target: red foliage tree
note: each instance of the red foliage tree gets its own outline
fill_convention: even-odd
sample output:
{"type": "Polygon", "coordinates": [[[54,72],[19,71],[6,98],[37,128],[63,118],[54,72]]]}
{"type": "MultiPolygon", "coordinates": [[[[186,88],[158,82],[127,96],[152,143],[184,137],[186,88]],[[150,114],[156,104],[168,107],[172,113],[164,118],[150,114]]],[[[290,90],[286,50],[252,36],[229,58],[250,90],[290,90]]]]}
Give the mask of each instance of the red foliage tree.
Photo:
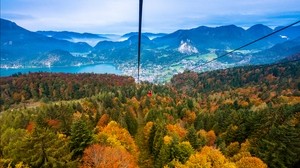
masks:
{"type": "Polygon", "coordinates": [[[98,144],[95,144],[85,149],[83,157],[83,163],[80,168],[105,168],[109,167],[114,168],[125,167],[130,168],[134,168],[138,167],[133,156],[130,153],[123,149],[119,148],[104,146],[102,146],[98,144]]]}

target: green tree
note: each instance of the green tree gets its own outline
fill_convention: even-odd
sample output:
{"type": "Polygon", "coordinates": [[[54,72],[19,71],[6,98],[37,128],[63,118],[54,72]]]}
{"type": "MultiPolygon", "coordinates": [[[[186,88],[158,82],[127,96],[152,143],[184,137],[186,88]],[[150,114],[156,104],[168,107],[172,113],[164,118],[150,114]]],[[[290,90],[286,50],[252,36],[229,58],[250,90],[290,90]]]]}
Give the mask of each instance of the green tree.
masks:
{"type": "Polygon", "coordinates": [[[195,128],[193,126],[189,128],[188,131],[186,138],[186,140],[188,140],[194,149],[197,150],[200,146],[201,144],[199,139],[198,138],[195,128]]]}
{"type": "Polygon", "coordinates": [[[72,167],[76,166],[76,161],[72,161],[71,158],[72,155],[69,148],[67,139],[54,133],[47,129],[36,128],[32,134],[27,134],[22,140],[15,144],[14,148],[9,149],[8,151],[13,158],[17,159],[15,163],[23,162],[29,165],[30,167],[35,168],[58,167],[72,167]]]}
{"type": "Polygon", "coordinates": [[[197,130],[203,129],[204,127],[203,117],[202,116],[204,115],[198,114],[195,120],[194,124],[194,128],[197,130]]]}
{"type": "Polygon", "coordinates": [[[153,141],[153,146],[152,148],[153,154],[155,158],[159,156],[158,155],[163,144],[163,138],[165,135],[165,130],[163,129],[164,128],[159,126],[157,130],[156,131],[153,141]]]}
{"type": "Polygon", "coordinates": [[[185,141],[178,144],[175,144],[172,150],[172,155],[171,153],[172,158],[179,160],[181,163],[185,163],[194,152],[193,148],[189,142],[185,141]]]}
{"type": "Polygon", "coordinates": [[[162,167],[171,161],[171,145],[169,144],[163,144],[160,150],[157,158],[156,158],[154,167],[160,168],[162,167]]]}
{"type": "Polygon", "coordinates": [[[73,157],[83,156],[82,155],[84,150],[87,146],[91,144],[93,139],[91,130],[88,127],[86,123],[83,119],[80,119],[72,124],[71,130],[70,141],[70,145],[71,149],[73,152],[73,157]]]}
{"type": "Polygon", "coordinates": [[[154,139],[157,128],[157,125],[155,124],[153,124],[150,130],[148,141],[148,145],[150,153],[153,154],[154,150],[153,149],[154,143],[154,139]]]}
{"type": "Polygon", "coordinates": [[[2,158],[0,160],[0,168],[2,163],[3,168],[5,165],[7,168],[8,164],[14,165],[21,160],[21,158],[19,154],[19,149],[20,149],[22,145],[22,141],[26,135],[26,130],[22,129],[7,128],[6,130],[1,133],[0,148],[1,153],[0,154],[0,158],[2,155],[2,158]]]}
{"type": "Polygon", "coordinates": [[[127,112],[125,116],[125,121],[129,132],[133,137],[137,132],[138,127],[138,123],[137,121],[134,117],[130,112],[127,112]]]}
{"type": "Polygon", "coordinates": [[[268,134],[264,137],[258,141],[257,148],[254,149],[255,152],[257,156],[258,156],[272,168],[279,167],[293,167],[296,163],[300,161],[300,136],[299,131],[300,133],[300,127],[293,127],[289,125],[281,125],[276,127],[272,127],[268,134]]]}

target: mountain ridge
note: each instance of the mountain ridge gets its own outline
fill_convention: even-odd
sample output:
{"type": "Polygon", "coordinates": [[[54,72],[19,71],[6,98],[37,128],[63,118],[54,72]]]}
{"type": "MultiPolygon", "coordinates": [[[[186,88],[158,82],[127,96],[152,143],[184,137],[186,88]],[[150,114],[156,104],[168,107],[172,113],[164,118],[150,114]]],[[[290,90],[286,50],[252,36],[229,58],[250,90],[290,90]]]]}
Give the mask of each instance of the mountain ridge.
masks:
{"type": "Polygon", "coordinates": [[[81,42],[75,43],[70,42],[66,40],[60,40],[49,37],[32,32],[19,26],[15,23],[7,20],[1,19],[1,57],[2,61],[13,61],[17,60],[22,61],[28,61],[36,59],[41,53],[47,52],[53,50],[59,49],[64,50],[70,52],[87,52],[91,50],[91,46],[86,43],[81,42]],[[19,54],[22,53],[22,56],[19,54]]]}
{"type": "MultiPolygon", "coordinates": [[[[10,21],[1,19],[1,51],[1,56],[2,66],[8,67],[25,63],[28,65],[39,66],[51,65],[49,66],[62,65],[67,66],[81,64],[88,64],[108,62],[113,63],[120,68],[125,73],[131,73],[137,62],[137,33],[133,32],[123,35],[124,40],[120,41],[112,41],[108,39],[100,39],[93,47],[83,42],[75,43],[69,38],[80,37],[88,39],[98,37],[98,34],[70,32],[66,31],[59,32],[47,31],[31,32],[10,21]],[[51,64],[49,62],[45,64],[45,60],[57,60],[51,64]],[[48,59],[49,55],[55,55],[55,59],[48,59]],[[59,38],[65,38],[68,40],[59,40],[59,38]],[[55,50],[54,54],[48,54],[55,50]]],[[[144,68],[149,70],[144,71],[145,76],[153,76],[153,73],[161,74],[168,73],[168,77],[189,68],[201,70],[198,66],[204,63],[223,54],[279,29],[280,27],[273,29],[261,24],[256,24],[247,29],[233,25],[229,25],[214,27],[200,26],[192,29],[178,30],[169,34],[161,34],[143,33],[142,40],[142,57],[141,62],[144,68]],[[152,40],[151,35],[160,35],[152,40]]],[[[289,55],[296,54],[299,52],[299,40],[294,40],[300,37],[300,26],[294,26],[279,33],[260,41],[252,45],[207,65],[202,69],[209,70],[251,64],[262,64],[275,62],[289,55]]]]}

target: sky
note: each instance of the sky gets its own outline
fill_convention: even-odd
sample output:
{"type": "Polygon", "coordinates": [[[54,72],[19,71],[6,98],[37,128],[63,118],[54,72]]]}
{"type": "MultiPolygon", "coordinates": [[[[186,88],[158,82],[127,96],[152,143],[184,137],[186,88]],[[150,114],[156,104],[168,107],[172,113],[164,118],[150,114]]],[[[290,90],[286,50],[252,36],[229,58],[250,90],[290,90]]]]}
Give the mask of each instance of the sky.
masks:
{"type": "MultiPolygon", "coordinates": [[[[256,24],[264,24],[271,27],[282,26],[287,25],[293,22],[300,20],[300,0],[144,0],[143,17],[143,32],[166,33],[170,33],[180,29],[188,29],[200,26],[208,26],[213,27],[232,24],[246,28],[256,24]]],[[[27,29],[33,31],[43,30],[66,31],[86,32],[102,34],[122,34],[130,32],[136,32],[138,29],[138,8],[139,0],[1,0],[1,18],[10,20],[27,29]]]]}

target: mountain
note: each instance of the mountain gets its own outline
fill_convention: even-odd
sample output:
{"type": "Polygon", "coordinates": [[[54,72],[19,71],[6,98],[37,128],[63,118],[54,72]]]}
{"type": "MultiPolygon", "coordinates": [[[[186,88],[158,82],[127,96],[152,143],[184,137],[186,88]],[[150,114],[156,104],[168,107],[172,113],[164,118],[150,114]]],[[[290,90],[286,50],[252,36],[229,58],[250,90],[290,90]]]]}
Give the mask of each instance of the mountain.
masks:
{"type": "Polygon", "coordinates": [[[277,62],[282,63],[283,63],[291,61],[299,61],[300,59],[300,52],[289,56],[288,56],[285,58],[277,62]]]}
{"type": "Polygon", "coordinates": [[[74,38],[83,38],[81,39],[88,38],[92,38],[107,39],[106,37],[96,34],[88,33],[81,33],[65,31],[37,31],[37,33],[47,36],[56,38],[57,37],[58,39],[66,37],[69,39],[74,38]]]}
{"type": "Polygon", "coordinates": [[[238,46],[237,42],[243,43],[245,40],[243,33],[245,30],[236,26],[232,25],[228,26],[224,26],[215,28],[213,28],[202,26],[194,29],[186,30],[179,30],[175,32],[165,36],[158,38],[157,38],[153,41],[159,45],[167,46],[171,48],[175,48],[179,46],[182,42],[190,41],[197,49],[201,50],[209,48],[220,48],[218,49],[234,48],[238,46]]]}
{"type": "Polygon", "coordinates": [[[90,61],[86,58],[82,57],[74,57],[73,55],[66,51],[62,50],[53,50],[41,54],[34,60],[32,60],[32,64],[36,65],[37,66],[43,66],[41,67],[48,66],[55,66],[78,65],[89,62],[90,61]]]}
{"type": "MultiPolygon", "coordinates": [[[[142,49],[141,62],[144,69],[142,79],[148,80],[147,75],[153,80],[153,76],[160,76],[164,81],[168,80],[176,73],[182,72],[186,69],[194,69],[199,71],[203,71],[253,64],[266,64],[276,62],[288,56],[299,53],[299,48],[300,26],[293,26],[279,33],[275,34],[260,41],[215,61],[211,64],[205,64],[205,63],[239,47],[280,29],[281,27],[273,29],[261,24],[257,24],[247,29],[233,25],[214,27],[201,26],[196,28],[185,30],[178,30],[169,34],[157,33],[142,33],[142,49]],[[153,39],[153,36],[160,36],[153,39]]],[[[1,60],[5,67],[13,67],[13,65],[32,65],[36,66],[45,65],[72,65],[103,62],[115,63],[123,72],[132,74],[135,70],[137,62],[137,43],[138,37],[136,32],[129,33],[122,36],[112,35],[106,35],[86,33],[45,31],[33,32],[27,30],[9,21],[1,19],[1,60]],[[93,43],[92,47],[86,43],[77,41],[89,41],[89,44],[93,43]],[[77,57],[70,57],[75,54],[77,57]],[[125,38],[120,42],[120,38],[125,38]]]]}
{"type": "MultiPolygon", "coordinates": [[[[132,45],[135,45],[137,48],[138,36],[136,35],[130,36],[127,40],[118,42],[106,41],[102,41],[97,44],[94,48],[96,50],[101,50],[106,49],[110,50],[121,49],[125,48],[132,47],[132,45]]],[[[151,40],[146,36],[142,35],[142,36],[141,40],[143,44],[147,44],[151,43],[151,40]]]]}
{"type": "Polygon", "coordinates": [[[82,42],[74,43],[64,40],[60,40],[42,35],[25,29],[19,26],[15,23],[7,20],[1,19],[1,60],[3,64],[8,63],[29,63],[32,61],[34,61],[44,53],[55,50],[63,50],[67,52],[85,53],[91,51],[92,47],[87,44],[82,42]]]}
{"type": "Polygon", "coordinates": [[[292,55],[299,54],[300,52],[300,35],[299,37],[292,40],[289,40],[285,42],[277,44],[270,48],[260,52],[253,54],[252,53],[251,64],[262,64],[278,62],[280,60],[292,55]]]}
{"type": "MultiPolygon", "coordinates": [[[[274,31],[270,28],[266,26],[262,25],[255,25],[246,30],[240,27],[233,25],[226,26],[222,26],[214,28],[202,26],[194,29],[184,30],[179,30],[173,33],[169,34],[165,36],[154,39],[154,42],[160,45],[167,46],[173,48],[178,47],[182,41],[184,42],[188,40],[199,50],[204,49],[212,48],[223,49],[234,49],[259,38],[268,34],[274,31]]],[[[278,43],[286,41],[286,39],[281,37],[288,36],[290,40],[300,36],[300,26],[296,26],[283,32],[261,41],[251,46],[247,47],[249,49],[265,49],[270,47],[278,43]]]]}
{"type": "MultiPolygon", "coordinates": [[[[117,62],[128,61],[136,58],[137,52],[138,35],[134,35],[130,37],[127,40],[118,42],[106,41],[102,41],[97,44],[94,48],[93,54],[98,55],[96,56],[102,60],[100,61],[112,61],[117,62]]],[[[150,46],[152,45],[152,41],[146,36],[142,35],[141,41],[142,41],[144,49],[146,48],[144,47],[150,46]]]]}
{"type": "MultiPolygon", "coordinates": [[[[222,26],[214,28],[202,26],[193,29],[185,30],[179,30],[167,35],[150,40],[143,37],[142,42],[142,52],[144,64],[145,62],[160,64],[170,64],[190,56],[197,56],[205,54],[211,54],[213,49],[218,57],[226,52],[226,51],[234,49],[264,36],[273,32],[274,30],[262,24],[258,24],[251,27],[246,30],[240,27],[234,25],[222,26]]],[[[296,26],[281,33],[267,38],[256,43],[242,50],[249,50],[250,54],[238,53],[234,53],[233,55],[238,57],[226,57],[221,60],[221,62],[233,63],[244,60],[244,56],[248,57],[252,56],[252,50],[258,51],[262,56],[262,58],[256,61],[268,62],[269,63],[274,61],[272,60],[280,59],[285,56],[297,52],[297,48],[289,51],[288,53],[282,53],[280,50],[280,45],[276,46],[278,44],[290,41],[296,38],[300,33],[300,26],[296,26]],[[281,55],[279,58],[273,58],[274,54],[281,55]],[[271,53],[263,60],[263,54],[266,54],[271,53]],[[290,38],[281,38],[286,36],[290,38]]],[[[100,42],[95,46],[93,53],[112,60],[124,62],[129,60],[136,56],[136,47],[132,48],[131,45],[136,44],[137,36],[135,32],[123,35],[124,38],[130,36],[129,39],[121,42],[110,42],[106,41],[100,42]],[[122,58],[122,61],[117,59],[122,58]]],[[[297,39],[296,41],[289,43],[298,43],[297,39]]],[[[288,48],[288,43],[284,46],[288,48]]],[[[257,58],[259,54],[256,54],[258,55],[252,58],[257,58]]],[[[146,33],[142,35],[146,37],[146,33]]]]}
{"type": "Polygon", "coordinates": [[[260,24],[256,24],[258,25],[255,25],[246,30],[246,31],[248,34],[248,35],[252,36],[253,39],[257,39],[267,34],[269,34],[273,32],[273,30],[267,26],[260,24]]]}
{"type": "MultiPolygon", "coordinates": [[[[246,33],[249,39],[249,43],[251,41],[253,41],[262,37],[273,32],[273,29],[270,28],[266,26],[261,24],[256,24],[258,25],[255,25],[246,30],[245,34],[246,33]]],[[[280,37],[279,39],[277,34],[276,36],[272,36],[268,38],[258,42],[252,45],[252,48],[259,48],[266,49],[272,47],[274,44],[274,42],[277,43],[281,42],[282,40],[280,37]]]]}
{"type": "MultiPolygon", "coordinates": [[[[281,38],[286,39],[292,39],[296,37],[299,37],[300,35],[300,26],[293,26],[280,32],[278,34],[281,38]]],[[[282,26],[278,26],[280,27],[276,27],[274,30],[274,31],[278,31],[277,30],[282,28],[282,26]]]]}
{"type": "Polygon", "coordinates": [[[67,40],[71,42],[85,42],[92,46],[95,46],[99,41],[108,40],[110,39],[104,35],[88,33],[81,33],[65,31],[37,31],[37,33],[44,35],[48,37],[52,37],[56,39],[63,40],[67,40]]]}
{"type": "MultiPolygon", "coordinates": [[[[187,69],[193,69],[199,71],[209,71],[217,69],[222,69],[237,66],[242,66],[252,64],[268,64],[273,63],[290,55],[299,52],[299,43],[296,30],[300,30],[300,26],[293,27],[293,30],[279,33],[255,43],[252,45],[227,55],[209,64],[204,64],[210,60],[219,57],[232,50],[255,40],[273,32],[274,30],[264,25],[258,24],[246,29],[232,25],[226,26],[222,26],[214,28],[202,26],[194,29],[186,30],[179,30],[173,33],[151,40],[143,35],[142,42],[142,54],[141,61],[143,69],[142,80],[147,80],[158,83],[169,81],[173,75],[182,72],[187,69]],[[289,38],[281,38],[286,35],[289,35],[289,38]]],[[[111,61],[117,64],[121,68],[124,73],[131,73],[135,71],[137,66],[137,36],[135,35],[124,41],[120,42],[103,41],[98,43],[95,47],[90,57],[99,61],[111,61]]]]}
{"type": "MultiPolygon", "coordinates": [[[[151,40],[155,38],[160,37],[167,35],[166,33],[153,33],[145,32],[147,33],[142,33],[142,35],[147,36],[150,40],[151,38],[151,40]]],[[[125,34],[121,37],[124,38],[128,38],[135,35],[138,35],[138,32],[133,32],[125,34]]]]}

